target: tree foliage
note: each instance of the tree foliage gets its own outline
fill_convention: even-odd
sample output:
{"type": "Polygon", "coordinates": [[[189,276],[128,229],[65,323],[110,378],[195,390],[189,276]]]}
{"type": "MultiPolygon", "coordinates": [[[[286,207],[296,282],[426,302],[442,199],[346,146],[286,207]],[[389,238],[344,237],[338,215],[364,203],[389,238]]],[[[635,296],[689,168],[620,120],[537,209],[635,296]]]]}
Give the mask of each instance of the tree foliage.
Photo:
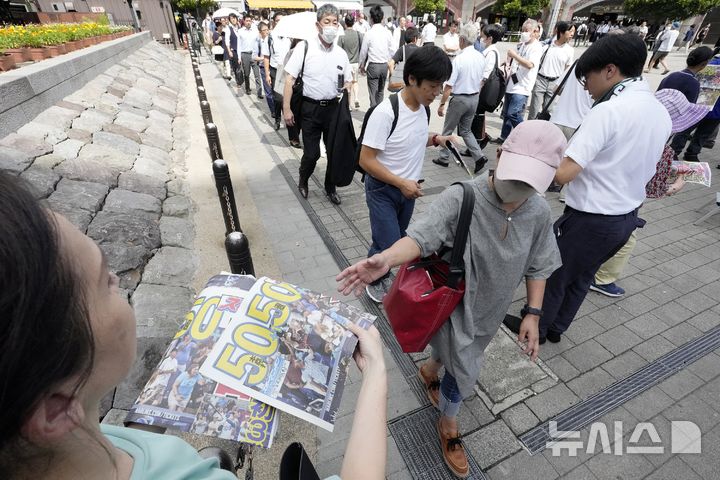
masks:
{"type": "Polygon", "coordinates": [[[174,10],[186,13],[190,13],[195,14],[198,9],[202,12],[208,12],[216,7],[216,0],[173,0],[172,3],[174,10]]]}
{"type": "Polygon", "coordinates": [[[525,15],[529,17],[535,17],[542,13],[542,10],[549,6],[550,0],[498,0],[493,7],[493,12],[502,12],[505,16],[525,15]]]}
{"type": "Polygon", "coordinates": [[[414,11],[420,14],[429,13],[433,13],[445,10],[446,4],[445,0],[414,0],[414,11]]]}
{"type": "Polygon", "coordinates": [[[666,19],[675,20],[681,20],[696,15],[705,13],[715,7],[720,6],[720,0],[624,0],[624,10],[629,15],[641,18],[654,18],[662,20],[666,19]]]}

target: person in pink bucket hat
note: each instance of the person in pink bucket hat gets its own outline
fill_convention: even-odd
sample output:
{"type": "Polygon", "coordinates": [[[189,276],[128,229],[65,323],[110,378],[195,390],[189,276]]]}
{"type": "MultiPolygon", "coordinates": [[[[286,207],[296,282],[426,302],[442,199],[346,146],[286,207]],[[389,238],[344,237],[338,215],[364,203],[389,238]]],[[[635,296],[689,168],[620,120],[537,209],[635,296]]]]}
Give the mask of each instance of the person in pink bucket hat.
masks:
{"type": "MultiPolygon", "coordinates": [[[[440,410],[441,416],[437,426],[445,463],[456,476],[463,478],[471,473],[456,418],[464,397],[471,395],[483,364],[483,353],[503,321],[519,284],[525,279],[529,307],[520,325],[519,339],[524,345],[523,351],[535,361],[539,351],[538,315],[542,304],[546,279],[560,266],[560,254],[553,234],[550,207],[540,193],[545,192],[553,179],[566,147],[566,138],[558,127],[548,121],[533,120],[519,123],[497,151],[498,165],[493,176],[481,176],[469,181],[474,193],[474,206],[463,258],[465,269],[465,294],[450,317],[431,339],[431,357],[419,368],[419,376],[426,388],[429,401],[440,410]],[[443,365],[446,373],[438,378],[443,365]]],[[[436,252],[449,252],[453,244],[463,197],[463,187],[453,184],[439,195],[423,215],[409,226],[406,236],[387,249],[349,267],[338,275],[339,291],[346,295],[354,291],[358,296],[369,283],[385,274],[392,268],[436,252]]]]}

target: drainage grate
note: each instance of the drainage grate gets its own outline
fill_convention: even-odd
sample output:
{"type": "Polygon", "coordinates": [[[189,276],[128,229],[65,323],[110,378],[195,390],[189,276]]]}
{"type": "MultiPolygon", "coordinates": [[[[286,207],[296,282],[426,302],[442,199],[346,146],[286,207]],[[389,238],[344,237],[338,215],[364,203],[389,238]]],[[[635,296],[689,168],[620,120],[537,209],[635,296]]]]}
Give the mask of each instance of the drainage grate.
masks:
{"type": "MultiPolygon", "coordinates": [[[[600,392],[564,411],[551,420],[557,421],[557,431],[578,431],[627,401],[672,375],[698,359],[720,347],[720,327],[716,327],[702,336],[670,352],[644,367],[625,379],[619,381],[600,392]]],[[[521,436],[520,440],[532,455],[540,452],[546,448],[548,443],[559,440],[558,437],[551,438],[549,434],[549,420],[521,436]]]]}
{"type": "MultiPolygon", "coordinates": [[[[362,296],[360,300],[365,310],[379,318],[375,323],[385,343],[403,376],[417,398],[421,405],[429,405],[425,390],[417,375],[417,368],[411,357],[403,352],[397,341],[390,325],[382,310],[372,301],[362,296]]],[[[339,268],[343,269],[350,265],[348,260],[342,252],[309,202],[302,198],[295,187],[295,182],[287,167],[274,150],[269,142],[265,142],[266,149],[286,181],[298,199],[300,204],[334,259],[339,268]]],[[[361,241],[367,244],[359,231],[347,215],[341,208],[336,206],[337,211],[350,228],[361,241]]],[[[251,121],[252,126],[260,138],[265,137],[246,107],[238,98],[237,103],[251,121]]],[[[312,176],[318,186],[322,186],[314,175],[312,176]]],[[[282,137],[283,141],[288,142],[282,137]]]]}
{"type": "MultiPolygon", "coordinates": [[[[444,463],[436,426],[440,413],[432,406],[421,408],[392,421],[388,425],[391,434],[397,445],[399,451],[413,479],[421,480],[457,480],[457,478],[444,463]]],[[[471,454],[466,450],[470,466],[470,475],[466,478],[474,480],[486,480],[486,477],[471,454]]]]}

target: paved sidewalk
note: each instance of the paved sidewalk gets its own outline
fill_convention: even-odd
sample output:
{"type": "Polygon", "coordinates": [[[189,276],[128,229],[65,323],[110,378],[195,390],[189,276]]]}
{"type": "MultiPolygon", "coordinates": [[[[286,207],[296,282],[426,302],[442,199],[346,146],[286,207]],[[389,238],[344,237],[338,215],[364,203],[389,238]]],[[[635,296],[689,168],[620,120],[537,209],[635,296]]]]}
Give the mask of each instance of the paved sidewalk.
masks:
{"type": "MultiPolygon", "coordinates": [[[[511,335],[502,329],[492,343],[474,396],[466,400],[460,420],[468,449],[487,478],[576,478],[653,478],[717,478],[712,472],[718,465],[720,389],[717,349],[639,395],[631,394],[628,400],[598,419],[608,425],[609,444],[625,443],[624,456],[603,453],[599,438],[593,453],[554,457],[549,449],[531,456],[517,438],[695,338],[711,337],[712,330],[720,324],[720,255],[716,247],[720,217],[713,217],[699,226],[691,225],[705,212],[717,189],[715,181],[712,189],[690,186],[672,198],[647,202],[641,213],[649,224],[639,232],[638,245],[620,284],[629,292],[624,299],[610,299],[591,292],[570,331],[559,345],[545,344],[537,365],[522,357],[511,335]],[[703,435],[703,454],[670,454],[672,420],[691,420],[699,426],[703,435]],[[650,420],[660,436],[661,444],[646,432],[637,443],[631,436],[637,424],[650,420]],[[664,446],[664,454],[627,454],[627,446],[664,446]],[[615,437],[614,420],[624,420],[621,435],[615,437]]],[[[362,184],[358,182],[339,190],[344,203],[338,208],[327,201],[321,188],[325,162],[321,159],[311,184],[309,200],[301,200],[295,188],[301,151],[288,147],[285,129],[273,132],[265,101],[243,95],[229,103],[215,65],[203,64],[202,69],[214,111],[230,111],[242,127],[226,135],[242,145],[230,151],[224,142],[225,157],[235,156],[234,164],[248,170],[246,180],[267,235],[266,239],[284,279],[329,293],[335,290],[334,277],[343,266],[365,257],[370,235],[362,184]],[[255,164],[263,156],[262,169],[255,164]]],[[[391,432],[401,433],[402,427],[429,411],[415,376],[415,366],[425,355],[402,355],[386,327],[383,331],[390,374],[390,400],[388,410],[391,432]]],[[[322,476],[339,471],[352,417],[359,376],[353,371],[343,399],[342,414],[332,435],[317,428],[314,459],[322,476]]],[[[440,451],[401,451],[394,435],[389,435],[387,478],[430,478],[417,473],[417,466],[440,451]]],[[[426,196],[418,201],[415,216],[421,215],[437,193],[454,181],[464,179],[464,173],[454,166],[444,169],[427,161],[424,168],[426,196]]],[[[358,127],[367,104],[367,90],[361,78],[361,112],[353,113],[358,127]]],[[[510,312],[516,314],[523,302],[524,287],[520,285],[510,312]]],[[[443,127],[434,103],[430,130],[439,131],[443,127]]],[[[546,195],[556,217],[563,210],[554,193],[546,195]]],[[[684,55],[670,54],[672,67],[682,69],[684,55]]],[[[497,134],[500,123],[496,116],[487,123],[490,134],[497,134]]],[[[701,155],[714,165],[718,150],[706,151],[701,155]]],[[[650,73],[648,80],[654,88],[663,77],[650,73]]],[[[586,448],[590,428],[579,429],[586,448]]],[[[367,308],[373,308],[366,299],[350,300],[367,308]]],[[[434,149],[428,149],[426,160],[438,155],[434,149]]],[[[487,146],[486,155],[494,154],[494,146],[487,146]]],[[[312,437],[303,441],[312,446],[312,437]]],[[[449,478],[445,472],[436,478],[449,478]]]]}

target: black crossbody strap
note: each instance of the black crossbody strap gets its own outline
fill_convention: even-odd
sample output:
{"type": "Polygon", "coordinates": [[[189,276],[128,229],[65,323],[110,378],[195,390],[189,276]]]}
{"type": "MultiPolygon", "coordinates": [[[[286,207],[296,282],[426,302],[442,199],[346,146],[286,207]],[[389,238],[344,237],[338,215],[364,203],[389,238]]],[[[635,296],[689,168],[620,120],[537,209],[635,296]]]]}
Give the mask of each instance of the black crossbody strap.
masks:
{"type": "Polygon", "coordinates": [[[564,77],[561,82],[548,101],[543,107],[542,112],[547,111],[554,100],[558,94],[558,92],[562,92],[563,87],[569,78],[570,74],[574,72],[574,68],[578,60],[575,60],[571,66],[566,73],[564,77]]]}
{"type": "Polygon", "coordinates": [[[451,288],[456,289],[459,283],[464,277],[464,263],[463,258],[473,212],[475,200],[475,196],[473,188],[470,183],[462,182],[457,182],[452,185],[460,185],[463,189],[463,199],[455,234],[451,256],[447,286],[451,288]]]}
{"type": "Polygon", "coordinates": [[[309,42],[305,41],[304,51],[303,60],[300,72],[299,73],[298,78],[301,78],[303,75],[304,71],[304,67],[308,49],[308,43],[309,42]]]}

